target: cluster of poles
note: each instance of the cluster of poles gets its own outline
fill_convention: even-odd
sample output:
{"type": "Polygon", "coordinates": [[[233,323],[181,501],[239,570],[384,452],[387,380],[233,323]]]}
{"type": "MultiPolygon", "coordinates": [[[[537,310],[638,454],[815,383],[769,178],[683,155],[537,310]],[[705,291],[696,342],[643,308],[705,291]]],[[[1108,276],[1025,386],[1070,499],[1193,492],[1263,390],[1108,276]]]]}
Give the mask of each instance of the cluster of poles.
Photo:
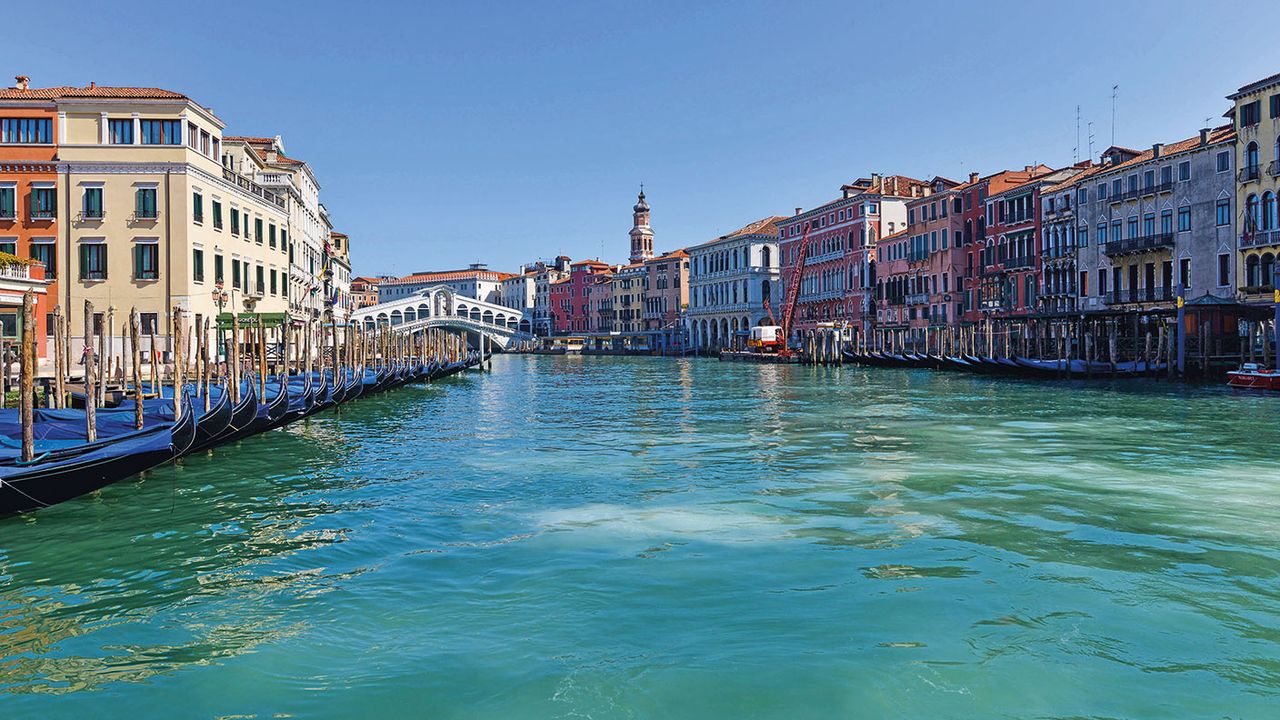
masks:
{"type": "MultiPolygon", "coordinates": [[[[305,323],[269,322],[261,316],[226,315],[212,325],[208,317],[193,323],[180,307],[172,311],[171,362],[163,363],[153,350],[144,364],[142,326],[135,308],[122,326],[126,346],[118,359],[107,352],[105,337],[96,336],[93,303],[85,302],[84,351],[73,362],[69,323],[59,307],[54,310],[53,374],[44,380],[44,408],[36,408],[37,361],[33,293],[24,295],[19,380],[19,407],[15,410],[0,409],[0,515],[39,509],[87,493],[158,464],[276,428],[366,395],[417,381],[437,380],[483,362],[484,342],[479,353],[469,350],[465,333],[436,328],[404,331],[385,325],[367,327],[310,321],[305,323]],[[82,368],[79,383],[71,373],[75,366],[82,368]]],[[[152,327],[148,348],[158,347],[152,327]]],[[[108,328],[114,320],[110,311],[104,319],[108,328]]]]}

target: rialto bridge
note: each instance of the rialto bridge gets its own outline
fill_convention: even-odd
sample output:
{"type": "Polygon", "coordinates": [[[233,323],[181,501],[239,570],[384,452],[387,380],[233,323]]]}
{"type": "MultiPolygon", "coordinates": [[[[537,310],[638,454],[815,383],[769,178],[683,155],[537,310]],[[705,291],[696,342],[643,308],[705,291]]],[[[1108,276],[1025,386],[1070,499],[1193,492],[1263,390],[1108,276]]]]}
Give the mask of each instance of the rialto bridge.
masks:
{"type": "Polygon", "coordinates": [[[359,309],[351,314],[351,321],[371,329],[378,326],[390,326],[402,331],[438,328],[461,330],[488,337],[492,342],[504,348],[511,348],[517,343],[533,339],[529,321],[520,311],[496,304],[457,295],[452,289],[446,287],[426,288],[407,297],[359,309]]]}

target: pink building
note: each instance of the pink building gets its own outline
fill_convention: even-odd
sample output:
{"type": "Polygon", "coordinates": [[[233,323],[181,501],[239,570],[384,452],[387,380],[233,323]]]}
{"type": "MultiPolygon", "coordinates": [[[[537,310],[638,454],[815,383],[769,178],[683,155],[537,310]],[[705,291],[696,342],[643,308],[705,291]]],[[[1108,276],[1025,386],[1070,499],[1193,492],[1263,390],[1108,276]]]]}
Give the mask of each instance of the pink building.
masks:
{"type": "Polygon", "coordinates": [[[908,270],[904,300],[908,326],[917,332],[931,326],[944,326],[957,323],[963,314],[963,304],[959,284],[965,265],[965,253],[961,245],[964,217],[962,195],[967,186],[942,177],[935,177],[925,190],[925,195],[908,201],[907,256],[908,270]]]}
{"type": "Polygon", "coordinates": [[[598,332],[601,324],[599,311],[592,312],[592,292],[599,293],[599,289],[593,290],[594,286],[604,285],[607,290],[612,270],[608,264],[597,260],[586,260],[573,263],[570,267],[570,275],[566,281],[554,283],[551,287],[553,317],[556,334],[598,332]]]}
{"type": "Polygon", "coordinates": [[[902,176],[872,174],[870,178],[861,178],[841,187],[841,197],[807,211],[798,210],[794,216],[778,222],[783,285],[792,281],[800,242],[806,226],[810,228],[810,242],[799,293],[793,330],[812,329],[822,322],[855,328],[864,333],[872,323],[876,306],[875,246],[882,236],[900,232],[907,227],[906,201],[923,195],[929,183],[902,176]]]}

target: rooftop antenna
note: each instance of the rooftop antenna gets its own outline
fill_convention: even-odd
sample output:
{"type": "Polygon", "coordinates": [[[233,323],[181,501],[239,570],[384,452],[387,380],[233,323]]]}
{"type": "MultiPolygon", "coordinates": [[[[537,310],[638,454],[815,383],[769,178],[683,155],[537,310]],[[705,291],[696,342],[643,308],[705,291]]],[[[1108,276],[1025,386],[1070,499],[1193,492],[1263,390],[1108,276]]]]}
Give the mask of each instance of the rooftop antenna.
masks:
{"type": "Polygon", "coordinates": [[[1118,83],[1112,87],[1112,97],[1111,140],[1111,145],[1115,146],[1115,126],[1116,104],[1118,93],[1118,83]]]}
{"type": "Polygon", "coordinates": [[[1076,143],[1073,149],[1073,164],[1079,163],[1079,152],[1081,145],[1081,106],[1077,103],[1076,112],[1076,143]]]}
{"type": "Polygon", "coordinates": [[[1093,122],[1089,121],[1086,126],[1089,155],[1090,161],[1094,156],[1094,135],[1092,130],[1093,122]]]}

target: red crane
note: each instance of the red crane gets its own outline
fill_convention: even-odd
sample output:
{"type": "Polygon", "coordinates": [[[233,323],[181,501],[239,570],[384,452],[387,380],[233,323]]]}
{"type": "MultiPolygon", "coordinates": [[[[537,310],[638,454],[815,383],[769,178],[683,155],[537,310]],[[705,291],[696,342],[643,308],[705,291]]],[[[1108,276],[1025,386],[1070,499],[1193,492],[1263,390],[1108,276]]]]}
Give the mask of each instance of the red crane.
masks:
{"type": "Polygon", "coordinates": [[[786,282],[786,290],[784,302],[781,311],[779,327],[781,327],[780,352],[784,353],[788,352],[786,345],[794,315],[801,284],[807,252],[811,223],[806,223],[804,227],[802,237],[798,244],[794,266],[791,275],[786,282]]]}

